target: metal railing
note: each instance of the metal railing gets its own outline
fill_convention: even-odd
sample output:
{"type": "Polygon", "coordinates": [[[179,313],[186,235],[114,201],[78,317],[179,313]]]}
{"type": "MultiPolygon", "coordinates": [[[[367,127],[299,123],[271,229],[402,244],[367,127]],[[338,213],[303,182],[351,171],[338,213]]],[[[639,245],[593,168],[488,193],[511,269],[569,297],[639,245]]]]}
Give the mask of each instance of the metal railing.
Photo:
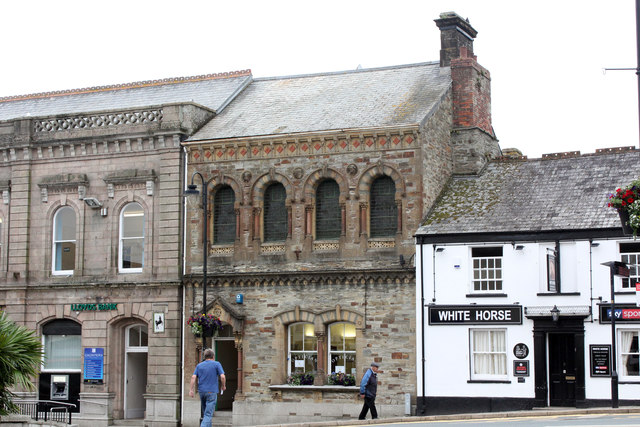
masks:
{"type": "Polygon", "coordinates": [[[13,402],[20,408],[19,414],[26,415],[35,420],[54,421],[63,423],[72,424],[72,409],[76,408],[75,404],[54,401],[40,400],[35,401],[25,400],[13,402]]]}

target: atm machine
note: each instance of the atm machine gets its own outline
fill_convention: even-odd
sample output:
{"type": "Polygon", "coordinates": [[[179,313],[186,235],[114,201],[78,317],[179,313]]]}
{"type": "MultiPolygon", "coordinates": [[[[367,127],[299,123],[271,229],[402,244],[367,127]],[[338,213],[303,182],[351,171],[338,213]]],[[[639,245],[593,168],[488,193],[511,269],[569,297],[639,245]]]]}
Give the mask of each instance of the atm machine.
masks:
{"type": "Polygon", "coordinates": [[[61,400],[65,401],[69,400],[69,375],[62,375],[52,374],[51,379],[50,400],[61,400]]]}

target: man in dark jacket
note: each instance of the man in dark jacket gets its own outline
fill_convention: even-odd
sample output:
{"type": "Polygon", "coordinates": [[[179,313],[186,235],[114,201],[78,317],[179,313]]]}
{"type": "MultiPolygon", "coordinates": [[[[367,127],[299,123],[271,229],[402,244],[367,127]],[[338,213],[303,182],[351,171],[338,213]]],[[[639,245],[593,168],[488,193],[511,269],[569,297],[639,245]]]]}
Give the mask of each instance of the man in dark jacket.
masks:
{"type": "Polygon", "coordinates": [[[359,416],[359,420],[364,420],[369,410],[371,411],[372,419],[377,419],[378,417],[377,411],[375,407],[375,400],[377,392],[377,374],[379,366],[375,361],[363,376],[360,386],[360,396],[364,398],[364,404],[361,412],[359,416]]]}

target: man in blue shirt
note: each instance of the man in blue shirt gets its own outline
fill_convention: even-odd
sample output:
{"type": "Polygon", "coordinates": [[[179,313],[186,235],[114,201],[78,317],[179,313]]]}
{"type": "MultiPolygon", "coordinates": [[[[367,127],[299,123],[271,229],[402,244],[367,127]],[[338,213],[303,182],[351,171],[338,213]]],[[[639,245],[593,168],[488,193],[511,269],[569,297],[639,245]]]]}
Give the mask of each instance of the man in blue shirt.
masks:
{"type": "Polygon", "coordinates": [[[360,388],[360,396],[364,398],[364,404],[361,412],[359,416],[359,420],[364,420],[369,410],[371,411],[372,419],[377,419],[378,417],[377,411],[375,407],[375,400],[377,392],[377,374],[379,366],[376,362],[372,362],[370,367],[364,375],[361,381],[360,388]]]}
{"type": "Polygon", "coordinates": [[[200,427],[211,427],[212,423],[212,419],[217,400],[217,394],[219,390],[218,383],[218,376],[220,376],[221,388],[222,391],[226,390],[226,378],[221,364],[214,360],[214,353],[212,349],[207,349],[203,352],[205,360],[197,365],[191,378],[189,396],[194,398],[194,392],[196,379],[198,383],[198,393],[200,394],[202,419],[200,427]]]}

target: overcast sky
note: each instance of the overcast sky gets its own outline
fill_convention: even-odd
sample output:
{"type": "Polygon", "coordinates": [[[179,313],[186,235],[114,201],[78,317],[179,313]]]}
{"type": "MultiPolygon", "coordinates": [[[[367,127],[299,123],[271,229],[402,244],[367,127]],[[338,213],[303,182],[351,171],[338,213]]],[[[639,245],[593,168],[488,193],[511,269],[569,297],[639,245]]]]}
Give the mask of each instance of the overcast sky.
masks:
{"type": "Polygon", "coordinates": [[[0,5],[1,74],[0,97],[5,96],[249,69],[255,77],[280,76],[395,65],[439,60],[440,34],[433,20],[443,11],[454,11],[467,19],[478,32],[474,47],[479,63],[491,71],[493,125],[502,148],[516,147],[532,159],[546,153],[577,150],[587,154],[603,147],[638,146],[638,82],[634,71],[609,71],[604,75],[603,68],[636,68],[635,1],[555,0],[520,1],[508,0],[336,0],[152,1],[59,1],[9,0],[0,5]]]}

